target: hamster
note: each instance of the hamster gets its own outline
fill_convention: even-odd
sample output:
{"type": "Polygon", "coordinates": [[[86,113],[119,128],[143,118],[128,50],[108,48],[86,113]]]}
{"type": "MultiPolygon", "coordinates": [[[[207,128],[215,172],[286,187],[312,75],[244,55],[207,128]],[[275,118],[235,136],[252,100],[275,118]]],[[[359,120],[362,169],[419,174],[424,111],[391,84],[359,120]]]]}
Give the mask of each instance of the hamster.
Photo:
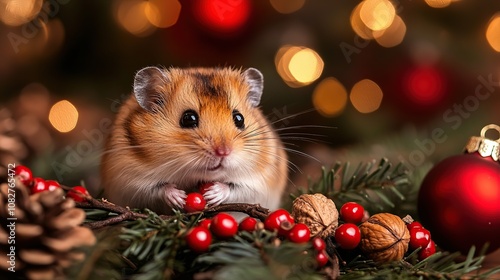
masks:
{"type": "Polygon", "coordinates": [[[117,114],[112,131],[107,141],[101,164],[101,179],[105,198],[116,204],[133,208],[147,208],[162,214],[171,214],[173,208],[182,209],[188,192],[197,192],[200,184],[206,182],[215,182],[203,195],[209,205],[218,205],[222,203],[255,203],[272,210],[278,208],[287,182],[288,160],[283,144],[258,107],[263,91],[263,75],[256,69],[237,70],[230,68],[178,68],[162,69],[155,67],[146,67],[136,73],[133,88],[133,93],[124,103],[117,114]]]}

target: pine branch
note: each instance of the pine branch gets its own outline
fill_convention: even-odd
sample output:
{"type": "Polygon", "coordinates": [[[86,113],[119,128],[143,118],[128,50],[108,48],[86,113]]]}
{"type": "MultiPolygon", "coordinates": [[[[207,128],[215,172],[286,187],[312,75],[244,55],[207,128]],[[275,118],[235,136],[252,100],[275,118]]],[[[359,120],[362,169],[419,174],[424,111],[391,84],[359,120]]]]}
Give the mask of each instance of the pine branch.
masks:
{"type": "Polygon", "coordinates": [[[310,244],[297,244],[286,241],[282,242],[277,238],[275,233],[261,229],[251,233],[241,231],[234,241],[217,244],[213,245],[210,253],[201,256],[197,258],[196,262],[202,264],[213,266],[215,270],[212,276],[217,279],[299,279],[321,279],[323,278],[317,269],[310,244]]]}
{"type": "MultiPolygon", "coordinates": [[[[87,196],[85,202],[76,202],[77,208],[88,209],[97,209],[106,211],[110,213],[106,219],[86,223],[85,226],[86,226],[92,229],[99,229],[108,226],[118,224],[125,221],[133,221],[139,219],[146,219],[148,215],[129,208],[116,205],[104,199],[97,199],[87,196]]],[[[241,212],[258,219],[263,220],[267,217],[269,210],[257,204],[237,203],[230,203],[228,204],[223,204],[206,208],[204,211],[188,213],[183,214],[187,217],[203,214],[209,217],[221,212],[241,212]]],[[[176,217],[176,215],[159,215],[160,218],[167,220],[176,217]]]]}
{"type": "Polygon", "coordinates": [[[367,206],[364,208],[375,208],[371,212],[379,212],[387,207],[394,208],[400,203],[404,201],[416,191],[410,178],[408,170],[401,162],[394,167],[385,157],[379,161],[378,165],[373,161],[358,164],[354,170],[349,162],[343,163],[338,162],[329,170],[323,167],[321,177],[315,182],[309,181],[308,188],[299,190],[298,194],[292,194],[293,199],[304,193],[321,193],[333,200],[338,206],[348,201],[355,201],[367,206]]]}
{"type": "Polygon", "coordinates": [[[341,267],[341,271],[342,279],[378,279],[382,277],[397,279],[485,279],[489,276],[500,271],[500,267],[472,276],[469,273],[479,270],[484,259],[484,249],[475,257],[476,250],[472,246],[465,260],[461,262],[456,261],[461,253],[438,252],[421,261],[417,260],[418,249],[414,251],[402,260],[383,265],[377,265],[373,262],[359,255],[355,259],[341,267]]]}

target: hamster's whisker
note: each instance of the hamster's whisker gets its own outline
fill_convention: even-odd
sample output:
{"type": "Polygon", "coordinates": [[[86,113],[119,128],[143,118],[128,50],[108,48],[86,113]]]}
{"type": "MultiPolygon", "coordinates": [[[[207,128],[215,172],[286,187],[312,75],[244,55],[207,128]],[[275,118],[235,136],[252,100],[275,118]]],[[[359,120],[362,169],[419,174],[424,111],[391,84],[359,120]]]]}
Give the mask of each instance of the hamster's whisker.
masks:
{"type": "MultiPolygon", "coordinates": [[[[245,150],[250,153],[258,155],[261,153],[264,153],[268,155],[276,157],[281,160],[286,160],[288,164],[288,168],[292,171],[302,173],[302,171],[298,166],[288,159],[282,157],[278,154],[274,152],[256,149],[243,148],[243,150],[245,150]]],[[[255,160],[253,161],[257,162],[260,160],[255,160]]]]}
{"type": "Polygon", "coordinates": [[[337,129],[337,127],[326,126],[320,125],[296,125],[292,126],[285,126],[278,128],[275,129],[275,131],[279,132],[279,131],[295,129],[313,128],[316,129],[337,129]]]}
{"type": "MultiPolygon", "coordinates": [[[[309,109],[301,112],[299,112],[294,114],[288,115],[284,117],[271,122],[270,124],[273,125],[279,122],[289,119],[294,118],[301,115],[316,111],[316,109],[312,108],[309,109]]],[[[266,116],[266,119],[269,119],[269,116],[272,114],[270,114],[266,116]]]]}

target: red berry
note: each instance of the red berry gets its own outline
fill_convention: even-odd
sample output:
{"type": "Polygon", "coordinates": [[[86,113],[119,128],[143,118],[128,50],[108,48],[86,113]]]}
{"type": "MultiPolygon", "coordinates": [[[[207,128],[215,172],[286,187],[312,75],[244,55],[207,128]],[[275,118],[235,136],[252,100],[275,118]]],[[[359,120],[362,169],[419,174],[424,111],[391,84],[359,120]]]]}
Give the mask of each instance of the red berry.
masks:
{"type": "Polygon", "coordinates": [[[283,209],[279,209],[275,211],[271,213],[270,213],[264,222],[265,229],[272,231],[277,230],[279,235],[282,236],[286,236],[288,231],[293,227],[295,223],[289,212],[283,209]]]}
{"type": "Polygon", "coordinates": [[[347,202],[342,206],[340,210],[340,214],[343,220],[347,223],[352,223],[356,224],[361,222],[363,218],[364,214],[364,210],[363,206],[357,203],[353,202],[347,202]]]}
{"type": "Polygon", "coordinates": [[[202,253],[208,251],[210,245],[212,241],[212,236],[210,232],[207,228],[199,226],[193,228],[186,234],[185,239],[188,246],[191,250],[198,253],[202,253]]]}
{"type": "Polygon", "coordinates": [[[212,218],[212,223],[211,221],[210,229],[214,235],[220,238],[228,238],[232,237],[237,233],[238,229],[238,224],[234,218],[230,215],[225,213],[218,213],[217,215],[212,218]]]}
{"type": "Polygon", "coordinates": [[[353,249],[357,247],[360,242],[361,238],[360,230],[359,229],[355,224],[350,223],[346,223],[341,225],[336,229],[335,235],[335,239],[341,248],[346,249],[353,249]]]}
{"type": "Polygon", "coordinates": [[[206,218],[198,222],[198,226],[203,227],[209,229],[211,224],[211,219],[206,218]]]}
{"type": "Polygon", "coordinates": [[[413,228],[423,228],[422,224],[421,223],[417,221],[415,221],[411,222],[411,223],[407,225],[408,230],[411,230],[413,228]]]}
{"type": "Polygon", "coordinates": [[[309,241],[310,239],[310,231],[306,224],[300,223],[298,223],[293,226],[293,228],[288,232],[288,236],[287,236],[289,240],[295,243],[305,243],[309,241]]]}
{"type": "Polygon", "coordinates": [[[56,181],[52,180],[47,180],[46,183],[49,191],[52,191],[58,188],[60,188],[60,184],[56,181]]]}
{"type": "Polygon", "coordinates": [[[201,211],[205,208],[206,204],[206,202],[202,194],[198,193],[191,193],[187,195],[185,204],[184,208],[186,212],[190,213],[191,212],[201,211]]]}
{"type": "Polygon", "coordinates": [[[427,246],[419,251],[418,254],[419,260],[422,260],[432,255],[436,252],[435,244],[433,240],[430,240],[430,241],[427,246]]]}
{"type": "Polygon", "coordinates": [[[28,167],[21,165],[17,165],[14,169],[14,173],[25,186],[30,187],[33,182],[33,177],[32,172],[28,167]]]}
{"type": "Polygon", "coordinates": [[[431,236],[429,231],[423,228],[414,228],[409,231],[410,233],[410,238],[409,245],[411,249],[416,249],[422,247],[422,248],[426,248],[429,243],[431,239],[431,236]]]}
{"type": "Polygon", "coordinates": [[[241,221],[239,225],[239,230],[242,231],[246,231],[251,232],[255,231],[257,223],[257,219],[251,217],[247,217],[241,221]]]}
{"type": "Polygon", "coordinates": [[[324,251],[321,251],[316,254],[316,260],[318,267],[322,267],[326,265],[328,262],[328,257],[324,251]]]}
{"type": "Polygon", "coordinates": [[[33,194],[49,190],[49,187],[47,183],[44,179],[39,177],[35,177],[33,180],[33,183],[31,187],[31,193],[33,194]]]}
{"type": "Polygon", "coordinates": [[[312,241],[313,247],[316,251],[320,252],[326,249],[326,245],[323,239],[319,237],[314,237],[312,241]]]}
{"type": "Polygon", "coordinates": [[[75,186],[69,190],[66,196],[73,199],[74,201],[78,202],[82,202],[86,201],[85,196],[90,196],[90,195],[87,190],[87,189],[82,186],[75,186]]]}
{"type": "Polygon", "coordinates": [[[203,195],[207,192],[210,187],[214,185],[214,183],[212,182],[207,182],[209,183],[204,183],[200,185],[199,189],[199,193],[201,193],[203,195]]]}

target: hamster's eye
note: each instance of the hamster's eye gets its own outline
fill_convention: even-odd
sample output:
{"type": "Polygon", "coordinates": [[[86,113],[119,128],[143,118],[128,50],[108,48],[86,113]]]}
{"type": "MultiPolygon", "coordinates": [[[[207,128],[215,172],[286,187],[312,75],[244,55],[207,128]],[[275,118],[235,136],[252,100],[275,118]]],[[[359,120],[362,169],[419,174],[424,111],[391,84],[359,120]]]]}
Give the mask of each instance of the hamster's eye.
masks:
{"type": "Polygon", "coordinates": [[[233,120],[235,124],[235,126],[239,129],[244,129],[245,125],[244,122],[244,118],[242,114],[239,111],[235,110],[234,110],[232,114],[233,116],[233,120]]]}
{"type": "Polygon", "coordinates": [[[194,128],[198,127],[199,118],[197,113],[195,111],[191,110],[188,110],[183,113],[181,118],[180,121],[180,126],[183,128],[194,128]]]}

